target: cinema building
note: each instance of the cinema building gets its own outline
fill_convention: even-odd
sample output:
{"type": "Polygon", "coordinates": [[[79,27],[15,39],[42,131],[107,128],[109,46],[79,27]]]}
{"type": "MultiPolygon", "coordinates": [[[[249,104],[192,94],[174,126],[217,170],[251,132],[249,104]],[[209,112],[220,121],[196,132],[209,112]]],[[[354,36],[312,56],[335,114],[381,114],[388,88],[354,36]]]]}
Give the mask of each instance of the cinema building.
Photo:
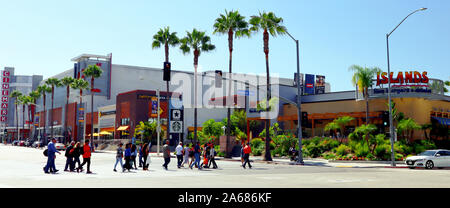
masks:
{"type": "MultiPolygon", "coordinates": [[[[424,131],[419,129],[414,131],[413,136],[414,139],[423,139],[431,137],[435,139],[448,139],[448,128],[450,124],[450,97],[444,94],[443,88],[444,84],[442,80],[428,78],[426,72],[422,73],[416,72],[406,72],[409,78],[401,76],[401,71],[398,76],[393,78],[391,94],[392,101],[395,103],[395,110],[404,114],[405,118],[411,118],[420,125],[428,124],[432,124],[432,130],[424,131]]],[[[350,116],[356,118],[345,128],[347,132],[340,132],[340,135],[347,135],[357,127],[366,122],[366,103],[362,95],[359,91],[355,90],[302,96],[303,127],[303,136],[307,138],[317,136],[335,136],[333,132],[325,131],[325,125],[342,116],[350,116]]],[[[387,73],[383,73],[378,76],[377,80],[373,80],[373,87],[369,89],[369,123],[374,124],[378,127],[378,133],[385,133],[389,132],[389,121],[387,91],[387,73]]],[[[278,121],[284,123],[284,128],[295,131],[297,127],[297,108],[291,104],[285,104],[283,107],[283,113],[279,116],[278,121]]]]}
{"type": "MultiPolygon", "coordinates": [[[[163,79],[163,68],[154,68],[112,64],[112,55],[101,55],[83,54],[72,59],[74,67],[52,77],[60,79],[67,76],[84,79],[90,83],[90,79],[83,76],[83,70],[90,65],[98,65],[103,72],[100,78],[95,79],[94,86],[94,112],[91,116],[91,91],[84,89],[81,104],[79,90],[70,89],[69,103],[66,107],[66,87],[55,87],[54,104],[53,112],[51,108],[51,96],[46,96],[46,110],[42,105],[42,97],[37,101],[38,105],[34,122],[36,133],[33,137],[49,138],[52,127],[54,136],[62,141],[72,138],[79,140],[90,137],[92,132],[95,139],[131,139],[134,135],[134,128],[142,121],[155,121],[157,117],[157,99],[159,90],[160,104],[160,119],[163,131],[169,128],[169,138],[172,145],[176,141],[188,138],[188,133],[194,131],[194,106],[195,102],[193,98],[194,90],[194,69],[185,71],[172,69],[169,94],[172,99],[167,100],[166,83],[163,79]],[[44,135],[44,121],[47,126],[44,135]],[[49,118],[53,113],[53,123],[49,118]],[[172,98],[175,93],[177,99],[172,98]],[[94,131],[90,131],[93,125],[94,131]]],[[[227,111],[221,103],[221,99],[225,98],[228,85],[232,85],[234,98],[229,104],[238,109],[237,97],[245,97],[245,93],[241,93],[245,88],[245,83],[237,79],[227,78],[228,74],[224,72],[219,74],[215,71],[206,71],[197,74],[199,96],[197,100],[198,116],[198,129],[201,129],[202,124],[209,119],[220,121],[227,116],[227,111]]],[[[293,79],[281,78],[271,78],[271,83],[291,90],[279,90],[288,92],[290,99],[295,99],[296,90],[293,79]]],[[[266,80],[266,78],[253,75],[240,74],[258,82],[266,80]]],[[[264,83],[256,84],[258,88],[265,89],[264,83]]],[[[44,84],[46,80],[42,80],[40,84],[44,84]]],[[[232,74],[238,78],[239,74],[232,74]]],[[[328,84],[324,83],[329,89],[328,84]]]]}
{"type": "Polygon", "coordinates": [[[13,91],[17,90],[24,95],[28,95],[31,91],[36,89],[40,82],[42,81],[43,77],[42,75],[16,75],[14,67],[4,67],[1,71],[2,100],[1,101],[1,118],[0,122],[1,136],[9,142],[14,139],[18,139],[18,130],[21,138],[28,138],[30,135],[30,131],[32,116],[34,109],[34,107],[30,107],[30,110],[26,105],[24,106],[19,104],[17,107],[18,112],[17,114],[15,108],[16,98],[11,98],[10,95],[13,91]],[[24,116],[21,115],[25,112],[24,116]]]}

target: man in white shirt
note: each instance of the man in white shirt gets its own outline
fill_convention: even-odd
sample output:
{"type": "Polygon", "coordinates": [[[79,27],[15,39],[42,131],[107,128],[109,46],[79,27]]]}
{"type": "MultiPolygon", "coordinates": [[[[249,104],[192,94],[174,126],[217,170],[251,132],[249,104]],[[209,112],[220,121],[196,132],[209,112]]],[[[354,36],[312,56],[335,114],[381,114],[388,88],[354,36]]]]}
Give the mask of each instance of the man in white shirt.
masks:
{"type": "Polygon", "coordinates": [[[177,158],[177,167],[180,168],[183,161],[183,146],[182,142],[179,142],[179,144],[176,148],[175,150],[177,158]]]}

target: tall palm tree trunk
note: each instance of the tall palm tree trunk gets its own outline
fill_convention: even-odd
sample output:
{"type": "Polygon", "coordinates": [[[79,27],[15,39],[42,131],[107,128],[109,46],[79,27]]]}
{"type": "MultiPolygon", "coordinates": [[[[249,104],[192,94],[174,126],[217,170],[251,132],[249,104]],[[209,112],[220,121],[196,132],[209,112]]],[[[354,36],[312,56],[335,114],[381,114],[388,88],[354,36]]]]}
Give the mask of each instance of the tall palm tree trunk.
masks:
{"type": "Polygon", "coordinates": [[[51,100],[52,98],[51,109],[52,109],[51,112],[51,120],[50,118],[51,124],[50,124],[51,126],[51,136],[52,140],[54,138],[53,129],[53,117],[54,119],[53,115],[54,111],[53,113],[54,105],[54,86],[52,86],[52,95],[51,100]]]}
{"type": "Polygon", "coordinates": [[[198,58],[199,52],[198,50],[194,50],[194,142],[197,142],[197,74],[198,58]]]}
{"type": "MultiPolygon", "coordinates": [[[[267,94],[266,111],[268,114],[269,106],[269,102],[271,97],[270,90],[270,79],[268,53],[269,55],[269,49],[268,45],[269,41],[269,35],[266,28],[265,28],[264,33],[264,38],[263,36],[264,44],[264,48],[266,63],[266,69],[267,77],[266,75],[267,83],[267,94]]],[[[270,139],[271,141],[270,134],[270,120],[268,117],[266,120],[266,136],[265,145],[266,143],[265,160],[268,161],[272,161],[271,155],[270,152],[270,139]]]]}
{"type": "Polygon", "coordinates": [[[22,111],[22,138],[26,137],[25,136],[25,128],[24,130],[25,122],[25,106],[23,103],[22,108],[23,108],[22,111]]]}
{"type": "MultiPolygon", "coordinates": [[[[169,128],[170,124],[169,122],[169,118],[170,112],[167,112],[167,121],[166,138],[169,139],[170,139],[169,128]]],[[[166,81],[166,85],[167,93],[166,92],[167,105],[168,111],[169,109],[169,98],[170,100],[169,93],[169,81],[166,81]]],[[[166,62],[169,62],[169,49],[167,41],[165,44],[165,58],[166,62]]],[[[170,77],[170,74],[169,75],[170,77]]],[[[159,109],[158,110],[159,112],[159,109]]]]}
{"type": "MultiPolygon", "coordinates": [[[[70,86],[68,84],[66,91],[67,94],[66,97],[65,113],[64,126],[64,134],[65,142],[67,142],[66,140],[68,136],[67,125],[67,116],[68,118],[67,114],[69,99],[70,90],[70,86]]],[[[70,138],[67,139],[71,140],[70,138]]]]}
{"type": "Polygon", "coordinates": [[[15,104],[16,114],[16,126],[17,140],[20,140],[19,128],[19,124],[18,109],[17,104],[15,104]]]}
{"type": "Polygon", "coordinates": [[[46,128],[46,96],[44,91],[43,98],[43,106],[44,110],[43,111],[43,124],[44,122],[43,130],[44,144],[47,143],[46,128]]]}
{"type": "Polygon", "coordinates": [[[94,88],[94,78],[92,75],[91,82],[91,138],[90,136],[91,140],[90,142],[92,150],[94,150],[94,144],[93,146],[94,142],[93,144],[94,138],[94,114],[93,116],[94,108],[94,92],[92,91],[94,88]]]}
{"type": "Polygon", "coordinates": [[[366,126],[369,122],[369,100],[368,93],[368,89],[365,89],[365,93],[366,109],[366,126]]]}
{"type": "MultiPolygon", "coordinates": [[[[228,88],[228,99],[232,98],[231,97],[231,93],[232,73],[232,61],[233,41],[233,32],[232,28],[230,28],[228,33],[229,51],[229,73],[230,77],[228,88]]],[[[231,110],[229,106],[227,106],[227,130],[226,135],[227,147],[230,141],[231,131],[231,120],[230,122],[231,116],[231,110]]],[[[226,157],[231,158],[231,152],[228,151],[228,148],[226,151],[226,157]]],[[[234,98],[233,101],[234,103],[234,98]]],[[[227,103],[228,105],[228,100],[227,103]]]]}

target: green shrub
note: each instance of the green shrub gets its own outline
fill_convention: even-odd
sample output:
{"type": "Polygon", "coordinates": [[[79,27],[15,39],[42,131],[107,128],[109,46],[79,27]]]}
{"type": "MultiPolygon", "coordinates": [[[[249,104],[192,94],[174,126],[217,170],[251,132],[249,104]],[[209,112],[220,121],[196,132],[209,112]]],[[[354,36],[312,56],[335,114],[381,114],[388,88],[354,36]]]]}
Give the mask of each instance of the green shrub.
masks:
{"type": "Polygon", "coordinates": [[[369,147],[365,144],[358,143],[355,148],[354,152],[357,157],[366,157],[369,152],[369,147]]]}
{"type": "Polygon", "coordinates": [[[335,153],[331,152],[326,152],[321,155],[324,159],[331,160],[336,158],[337,156],[335,153]]]}
{"type": "Polygon", "coordinates": [[[349,154],[351,151],[350,147],[349,147],[346,145],[342,144],[340,145],[335,149],[336,155],[343,156],[349,154]]]}
{"type": "Polygon", "coordinates": [[[380,144],[382,145],[377,145],[375,149],[374,150],[374,156],[379,159],[384,160],[389,160],[390,158],[390,146],[385,144],[380,144]]]}

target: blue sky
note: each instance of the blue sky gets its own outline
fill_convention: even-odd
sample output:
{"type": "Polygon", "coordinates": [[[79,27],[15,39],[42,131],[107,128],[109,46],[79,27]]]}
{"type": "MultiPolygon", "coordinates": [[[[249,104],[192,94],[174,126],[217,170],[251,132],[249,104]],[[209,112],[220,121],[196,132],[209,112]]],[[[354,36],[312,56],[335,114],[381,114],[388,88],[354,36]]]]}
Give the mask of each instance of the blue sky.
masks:
{"type": "MultiPolygon", "coordinates": [[[[450,79],[450,0],[344,0],[340,1],[328,0],[269,1],[265,0],[189,1],[121,1],[117,0],[93,1],[82,0],[74,1],[27,1],[23,0],[11,1],[1,0],[0,5],[0,67],[11,66],[16,68],[16,73],[25,75],[42,74],[46,78],[71,68],[73,64],[70,59],[83,53],[88,53],[104,55],[113,53],[113,64],[119,64],[154,67],[161,67],[164,60],[164,49],[152,50],[151,45],[152,36],[162,27],[168,26],[181,37],[194,28],[208,32],[216,46],[216,51],[201,54],[199,61],[204,70],[228,69],[228,52],[227,37],[223,35],[212,35],[214,20],[225,10],[237,10],[246,17],[258,14],[259,11],[271,11],[284,19],[284,24],[292,35],[300,41],[300,72],[325,75],[333,91],[353,90],[351,82],[352,73],[348,71],[349,65],[378,66],[383,70],[387,70],[385,34],[389,32],[409,13],[421,7],[428,7],[426,11],[419,12],[409,17],[390,37],[391,70],[395,72],[408,70],[427,71],[430,78],[450,79]]],[[[265,73],[265,62],[263,50],[262,33],[256,33],[252,37],[235,40],[233,55],[233,71],[245,73],[265,73]]],[[[269,60],[271,72],[277,73],[282,77],[292,78],[296,68],[295,43],[287,36],[270,37],[270,51],[269,60]]],[[[192,70],[193,55],[183,55],[178,48],[170,48],[171,69],[182,70],[192,70]]]]}

